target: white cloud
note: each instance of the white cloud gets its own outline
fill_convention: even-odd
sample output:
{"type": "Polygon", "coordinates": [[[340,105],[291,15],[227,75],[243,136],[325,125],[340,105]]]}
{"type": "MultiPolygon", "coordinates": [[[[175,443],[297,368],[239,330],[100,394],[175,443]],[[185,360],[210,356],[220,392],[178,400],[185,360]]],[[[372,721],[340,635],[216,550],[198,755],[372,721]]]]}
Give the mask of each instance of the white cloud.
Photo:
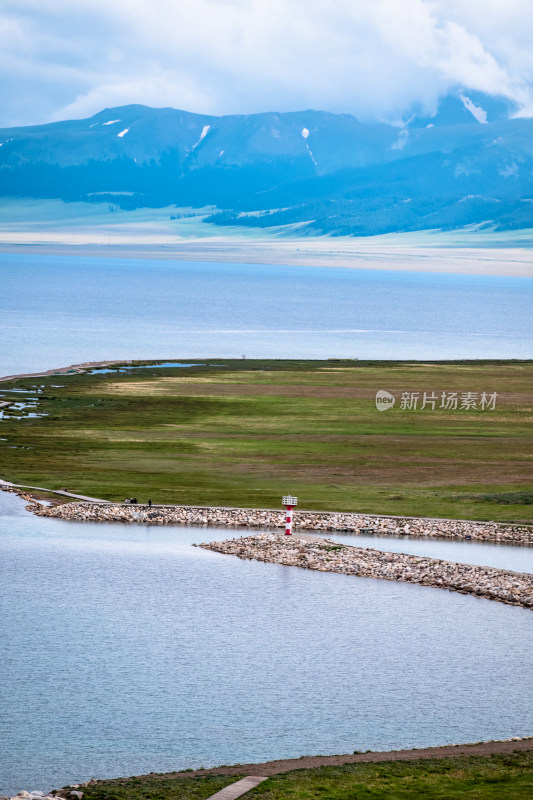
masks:
{"type": "Polygon", "coordinates": [[[432,112],[439,96],[454,87],[505,95],[521,105],[524,114],[533,115],[530,86],[533,82],[533,17],[530,0],[363,0],[253,0],[78,0],[75,4],[69,0],[2,0],[0,19],[0,67],[3,77],[2,125],[88,116],[105,107],[136,103],[158,106],[168,105],[202,113],[218,114],[313,108],[354,113],[361,117],[401,118],[415,101],[432,112]]]}

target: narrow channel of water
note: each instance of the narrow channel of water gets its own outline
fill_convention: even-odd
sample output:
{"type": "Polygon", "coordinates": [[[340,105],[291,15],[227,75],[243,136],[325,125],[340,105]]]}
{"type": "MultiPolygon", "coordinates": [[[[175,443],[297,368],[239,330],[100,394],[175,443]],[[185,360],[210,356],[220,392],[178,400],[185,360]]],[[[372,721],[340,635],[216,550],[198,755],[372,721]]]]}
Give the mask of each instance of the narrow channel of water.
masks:
{"type": "Polygon", "coordinates": [[[442,590],[241,560],[190,546],[195,542],[227,536],[227,530],[70,523],[28,515],[20,498],[0,492],[0,640],[2,644],[0,794],[24,789],[48,789],[87,779],[312,754],[431,745],[533,734],[531,667],[533,615],[527,610],[442,590]]]}
{"type": "Polygon", "coordinates": [[[515,546],[506,544],[424,537],[417,538],[409,536],[395,537],[391,536],[373,535],[328,534],[327,538],[340,543],[365,548],[372,548],[389,552],[397,552],[470,564],[494,567],[522,572],[533,573],[533,546],[515,546]]]}

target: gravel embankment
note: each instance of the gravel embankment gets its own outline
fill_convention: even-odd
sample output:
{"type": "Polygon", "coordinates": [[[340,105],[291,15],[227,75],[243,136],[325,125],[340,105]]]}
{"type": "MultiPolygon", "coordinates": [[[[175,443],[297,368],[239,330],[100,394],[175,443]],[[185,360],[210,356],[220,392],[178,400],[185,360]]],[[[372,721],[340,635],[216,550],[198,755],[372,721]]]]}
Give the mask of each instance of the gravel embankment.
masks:
{"type": "MultiPolygon", "coordinates": [[[[404,517],[379,516],[356,513],[295,511],[293,516],[295,529],[307,531],[361,533],[369,530],[378,535],[402,535],[439,537],[518,544],[533,544],[533,526],[473,521],[404,517]]],[[[280,510],[182,506],[157,506],[79,502],[73,502],[50,508],[40,507],[30,509],[39,515],[71,520],[178,525],[195,525],[219,527],[255,527],[265,529],[283,528],[285,524],[285,512],[280,510]]]]}

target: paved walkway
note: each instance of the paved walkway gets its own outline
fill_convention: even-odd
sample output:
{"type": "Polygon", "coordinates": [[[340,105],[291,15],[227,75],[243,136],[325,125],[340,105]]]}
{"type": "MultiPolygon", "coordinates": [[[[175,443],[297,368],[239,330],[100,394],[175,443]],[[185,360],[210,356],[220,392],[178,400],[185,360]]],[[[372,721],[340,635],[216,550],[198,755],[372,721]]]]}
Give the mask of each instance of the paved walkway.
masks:
{"type": "Polygon", "coordinates": [[[42,492],[51,493],[73,498],[79,500],[103,504],[111,502],[104,500],[72,493],[65,490],[52,490],[47,488],[17,484],[0,479],[0,487],[28,489],[42,492]]]}
{"type": "Polygon", "coordinates": [[[226,787],[208,798],[206,800],[235,800],[267,779],[267,777],[253,776],[248,776],[226,787]]]}

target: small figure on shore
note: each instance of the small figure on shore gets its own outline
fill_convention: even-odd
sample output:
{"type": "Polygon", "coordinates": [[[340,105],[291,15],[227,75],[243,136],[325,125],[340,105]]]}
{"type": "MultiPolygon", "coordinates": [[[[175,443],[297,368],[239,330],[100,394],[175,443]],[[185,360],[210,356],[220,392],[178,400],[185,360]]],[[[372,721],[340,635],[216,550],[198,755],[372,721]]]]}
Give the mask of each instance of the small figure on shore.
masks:
{"type": "Polygon", "coordinates": [[[137,498],[132,498],[131,502],[134,504],[137,504],[137,498]]]}
{"type": "Polygon", "coordinates": [[[150,507],[152,506],[152,502],[151,499],[148,499],[148,506],[150,507]]]}

